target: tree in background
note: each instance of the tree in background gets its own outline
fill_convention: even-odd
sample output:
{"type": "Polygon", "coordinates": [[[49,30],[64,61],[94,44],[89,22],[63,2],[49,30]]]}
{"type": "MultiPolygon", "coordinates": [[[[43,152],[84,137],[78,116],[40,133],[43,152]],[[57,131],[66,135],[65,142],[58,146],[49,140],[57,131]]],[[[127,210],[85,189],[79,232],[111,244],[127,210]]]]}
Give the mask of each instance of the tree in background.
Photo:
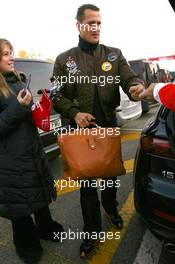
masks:
{"type": "Polygon", "coordinates": [[[41,58],[41,54],[40,53],[36,53],[33,51],[28,52],[24,50],[20,50],[18,53],[18,57],[21,58],[31,58],[40,59],[41,58]]]}
{"type": "Polygon", "coordinates": [[[38,59],[44,59],[52,63],[54,63],[54,59],[50,58],[41,57],[43,56],[39,53],[36,53],[33,51],[28,52],[24,50],[19,50],[17,56],[17,57],[22,58],[38,59]]]}
{"type": "Polygon", "coordinates": [[[27,52],[24,50],[20,50],[18,53],[18,57],[21,58],[25,58],[29,57],[27,52]]]}

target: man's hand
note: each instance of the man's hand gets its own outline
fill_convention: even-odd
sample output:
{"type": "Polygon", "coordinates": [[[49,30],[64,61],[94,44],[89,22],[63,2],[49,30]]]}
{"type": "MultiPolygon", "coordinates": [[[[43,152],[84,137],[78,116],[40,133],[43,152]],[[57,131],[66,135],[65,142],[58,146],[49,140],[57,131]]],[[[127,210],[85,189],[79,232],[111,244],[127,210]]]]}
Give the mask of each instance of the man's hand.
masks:
{"type": "Polygon", "coordinates": [[[151,84],[150,85],[150,86],[142,92],[139,96],[141,100],[155,101],[154,100],[153,93],[155,85],[157,84],[153,83],[151,84]]]}
{"type": "Polygon", "coordinates": [[[140,84],[132,86],[131,86],[129,90],[129,91],[131,95],[134,100],[139,101],[141,100],[140,95],[141,94],[145,91],[145,89],[144,85],[140,84]]]}
{"type": "Polygon", "coordinates": [[[74,118],[77,125],[82,128],[87,127],[92,124],[96,125],[95,124],[95,117],[92,115],[88,113],[82,113],[80,112],[76,114],[75,118],[74,118]]]}

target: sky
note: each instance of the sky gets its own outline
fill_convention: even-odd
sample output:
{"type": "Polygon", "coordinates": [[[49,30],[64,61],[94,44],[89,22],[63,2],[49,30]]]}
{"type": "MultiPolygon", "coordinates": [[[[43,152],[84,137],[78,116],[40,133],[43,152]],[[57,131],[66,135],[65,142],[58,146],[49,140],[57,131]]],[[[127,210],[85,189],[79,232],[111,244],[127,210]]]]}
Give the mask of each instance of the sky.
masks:
{"type": "MultiPolygon", "coordinates": [[[[175,13],[167,0],[89,0],[87,1],[81,0],[8,0],[8,1],[0,0],[1,13],[0,18],[0,38],[8,38],[14,47],[16,57],[19,50],[25,50],[28,52],[39,54],[41,58],[51,58],[54,60],[58,54],[77,45],[78,41],[78,32],[76,26],[76,22],[75,18],[77,9],[80,5],[88,3],[95,4],[100,8],[102,17],[101,43],[110,46],[120,48],[125,56],[128,60],[133,59],[145,58],[170,55],[175,54],[175,36],[174,32],[175,18],[175,13]]],[[[168,61],[166,66],[175,70],[175,61],[168,61]]]]}

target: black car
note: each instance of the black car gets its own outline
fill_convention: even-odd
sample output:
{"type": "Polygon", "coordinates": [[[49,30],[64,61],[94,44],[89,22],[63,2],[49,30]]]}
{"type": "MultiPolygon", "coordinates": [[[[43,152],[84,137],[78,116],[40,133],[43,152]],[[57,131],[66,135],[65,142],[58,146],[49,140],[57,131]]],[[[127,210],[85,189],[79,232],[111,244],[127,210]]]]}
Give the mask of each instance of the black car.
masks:
{"type": "Polygon", "coordinates": [[[137,150],[134,167],[134,184],[135,188],[134,197],[136,210],[142,217],[149,228],[157,237],[162,239],[167,247],[171,247],[171,251],[175,253],[175,113],[162,106],[161,106],[156,116],[152,120],[148,122],[142,132],[139,146],[137,150]]]}
{"type": "MultiPolygon", "coordinates": [[[[20,71],[24,72],[27,77],[30,73],[31,75],[31,80],[30,89],[32,93],[34,102],[38,100],[39,99],[41,95],[38,94],[38,90],[39,91],[45,88],[48,88],[50,84],[50,77],[52,76],[53,68],[53,63],[47,61],[41,60],[32,59],[20,58],[16,58],[15,61],[15,68],[19,71],[20,71]]],[[[49,158],[55,157],[59,152],[59,148],[57,143],[56,142],[56,133],[53,133],[61,126],[61,122],[60,115],[58,114],[53,110],[51,114],[50,122],[50,126],[51,128],[50,132],[43,132],[42,130],[38,129],[44,146],[45,152],[48,154],[49,158]]]]}

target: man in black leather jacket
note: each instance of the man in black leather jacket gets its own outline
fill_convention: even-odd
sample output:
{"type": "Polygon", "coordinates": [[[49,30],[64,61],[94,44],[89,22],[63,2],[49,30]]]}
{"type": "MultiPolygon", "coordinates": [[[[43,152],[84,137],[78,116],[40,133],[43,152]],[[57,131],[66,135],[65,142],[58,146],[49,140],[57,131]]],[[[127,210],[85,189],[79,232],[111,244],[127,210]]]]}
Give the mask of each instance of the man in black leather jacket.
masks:
{"type": "MultiPolygon", "coordinates": [[[[119,49],[99,44],[101,17],[99,8],[93,5],[83,5],[78,9],[77,16],[77,26],[80,33],[78,47],[75,47],[59,55],[56,59],[54,67],[53,76],[59,80],[64,86],[61,91],[61,96],[55,100],[54,109],[64,117],[69,118],[72,126],[87,127],[93,122],[102,127],[112,127],[117,126],[117,122],[115,114],[115,109],[120,103],[119,85],[121,85],[124,91],[131,100],[138,100],[138,94],[144,90],[143,81],[139,79],[130,67],[119,49]],[[134,91],[131,95],[130,91],[131,86],[134,91]]],[[[93,187],[81,187],[80,191],[81,199],[81,205],[84,223],[84,231],[90,233],[95,232],[100,233],[102,229],[101,220],[100,204],[98,198],[97,189],[93,187]]],[[[117,208],[116,193],[117,189],[115,185],[111,188],[106,187],[101,194],[102,205],[114,225],[120,230],[123,225],[122,219],[118,212],[117,208]]],[[[93,250],[96,242],[91,239],[85,239],[80,248],[80,257],[87,257],[93,250]]],[[[115,177],[111,179],[115,183],[115,177]]]]}

